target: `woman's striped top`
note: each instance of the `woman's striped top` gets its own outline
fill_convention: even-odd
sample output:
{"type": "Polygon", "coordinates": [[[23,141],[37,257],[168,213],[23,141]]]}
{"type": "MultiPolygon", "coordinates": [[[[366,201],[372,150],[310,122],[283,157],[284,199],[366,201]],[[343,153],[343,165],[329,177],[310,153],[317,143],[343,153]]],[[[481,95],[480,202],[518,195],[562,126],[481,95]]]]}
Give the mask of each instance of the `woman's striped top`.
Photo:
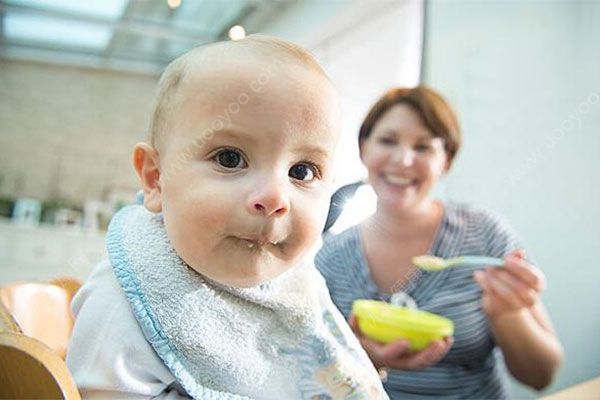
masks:
{"type": "MultiPolygon", "coordinates": [[[[437,272],[418,271],[409,278],[408,282],[398,288],[411,296],[420,309],[442,315],[453,320],[455,326],[454,343],[447,355],[437,364],[418,371],[390,370],[385,387],[392,399],[468,398],[473,399],[496,399],[508,397],[508,381],[501,354],[494,342],[487,319],[481,307],[481,290],[471,277],[476,267],[459,267],[437,272]]],[[[462,255],[479,255],[502,257],[520,246],[516,235],[506,224],[489,212],[464,205],[450,203],[444,205],[444,215],[429,253],[444,258],[462,255]]],[[[316,256],[316,265],[326,280],[333,301],[345,316],[349,316],[353,301],[357,299],[374,299],[389,300],[390,296],[380,292],[371,277],[364,253],[359,226],[354,226],[335,236],[326,237],[323,246],[316,256]]]]}

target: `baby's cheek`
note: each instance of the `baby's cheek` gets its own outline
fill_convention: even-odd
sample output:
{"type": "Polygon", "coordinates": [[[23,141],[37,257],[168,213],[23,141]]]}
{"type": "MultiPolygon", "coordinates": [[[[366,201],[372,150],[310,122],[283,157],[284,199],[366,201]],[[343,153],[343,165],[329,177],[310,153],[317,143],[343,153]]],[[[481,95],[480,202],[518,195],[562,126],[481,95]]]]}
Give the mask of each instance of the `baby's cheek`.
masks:
{"type": "Polygon", "coordinates": [[[306,251],[311,246],[321,233],[324,224],[328,209],[323,202],[306,202],[300,207],[302,208],[298,214],[294,219],[293,230],[297,242],[302,243],[303,249],[300,251],[306,251]]]}
{"type": "Polygon", "coordinates": [[[163,211],[163,215],[168,237],[179,256],[183,258],[188,264],[192,264],[204,261],[207,256],[208,249],[212,247],[222,231],[227,217],[230,213],[225,207],[224,202],[219,202],[199,196],[194,197],[188,195],[173,199],[163,211]]]}

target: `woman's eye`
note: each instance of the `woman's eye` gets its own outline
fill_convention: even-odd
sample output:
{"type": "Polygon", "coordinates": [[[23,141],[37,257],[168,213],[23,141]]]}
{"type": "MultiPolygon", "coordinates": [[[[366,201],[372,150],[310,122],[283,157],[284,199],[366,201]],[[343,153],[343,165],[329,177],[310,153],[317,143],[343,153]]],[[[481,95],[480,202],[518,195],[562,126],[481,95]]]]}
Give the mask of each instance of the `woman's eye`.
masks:
{"type": "Polygon", "coordinates": [[[429,150],[431,146],[427,144],[420,144],[415,146],[415,150],[419,152],[425,152],[429,150]]]}
{"type": "Polygon", "coordinates": [[[290,168],[288,175],[292,178],[297,180],[304,181],[308,182],[313,180],[318,176],[318,171],[316,167],[312,165],[306,164],[296,164],[290,168]]]}
{"type": "Polygon", "coordinates": [[[395,139],[386,137],[385,137],[378,139],[379,143],[386,145],[393,145],[396,143],[395,139]]]}
{"type": "Polygon", "coordinates": [[[232,150],[222,150],[215,156],[215,160],[223,167],[230,169],[234,169],[245,168],[246,164],[242,156],[238,151],[232,150]]]}

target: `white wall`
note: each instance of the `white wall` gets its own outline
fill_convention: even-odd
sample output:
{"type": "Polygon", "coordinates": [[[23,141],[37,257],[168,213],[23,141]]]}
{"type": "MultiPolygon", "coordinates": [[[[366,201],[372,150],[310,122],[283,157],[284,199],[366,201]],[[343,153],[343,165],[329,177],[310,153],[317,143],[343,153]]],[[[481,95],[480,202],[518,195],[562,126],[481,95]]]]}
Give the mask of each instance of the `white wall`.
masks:
{"type": "Polygon", "coordinates": [[[59,200],[81,205],[88,199],[104,199],[114,192],[123,191],[135,193],[138,183],[131,164],[132,148],[137,141],[146,139],[157,77],[153,75],[130,74],[45,64],[34,62],[0,60],[0,196],[13,197],[32,197],[42,200],[59,200]]]}
{"type": "Polygon", "coordinates": [[[107,258],[104,234],[95,232],[84,232],[77,227],[62,227],[43,225],[38,227],[18,225],[9,220],[0,218],[0,285],[21,281],[47,281],[64,276],[74,277],[82,281],[86,280],[95,266],[102,260],[107,258]]]}
{"type": "MultiPolygon", "coordinates": [[[[456,107],[463,127],[465,145],[453,170],[439,191],[445,197],[484,205],[504,215],[521,234],[533,258],[546,273],[549,286],[543,297],[565,348],[566,361],[551,391],[600,375],[600,346],[596,343],[600,329],[600,295],[597,288],[600,281],[600,264],[596,255],[600,239],[600,134],[600,1],[489,1],[483,2],[434,0],[429,3],[426,35],[425,82],[442,91],[456,107]]],[[[534,393],[515,386],[514,398],[533,397],[534,393]]]]}

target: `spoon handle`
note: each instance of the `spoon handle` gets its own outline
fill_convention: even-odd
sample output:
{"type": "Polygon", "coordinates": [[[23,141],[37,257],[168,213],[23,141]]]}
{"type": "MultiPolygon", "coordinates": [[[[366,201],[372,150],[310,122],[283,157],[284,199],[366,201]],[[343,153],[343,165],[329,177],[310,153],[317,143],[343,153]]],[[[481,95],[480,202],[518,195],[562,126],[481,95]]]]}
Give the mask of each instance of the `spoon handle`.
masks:
{"type": "Polygon", "coordinates": [[[469,266],[483,265],[488,266],[495,266],[499,267],[504,266],[504,260],[499,258],[482,256],[460,256],[462,257],[457,257],[451,260],[452,265],[456,266],[460,265],[469,266]]]}

